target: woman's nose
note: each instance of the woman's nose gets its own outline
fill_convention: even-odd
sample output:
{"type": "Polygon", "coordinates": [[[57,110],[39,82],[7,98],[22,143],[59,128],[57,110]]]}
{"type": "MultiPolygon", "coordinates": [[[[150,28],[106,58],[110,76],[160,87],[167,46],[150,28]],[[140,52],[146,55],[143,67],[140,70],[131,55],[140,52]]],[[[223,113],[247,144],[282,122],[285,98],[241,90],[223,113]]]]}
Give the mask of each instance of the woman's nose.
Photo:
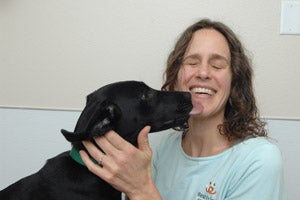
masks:
{"type": "Polygon", "coordinates": [[[209,65],[207,64],[203,64],[198,66],[197,75],[200,79],[208,79],[210,76],[210,72],[209,65]]]}

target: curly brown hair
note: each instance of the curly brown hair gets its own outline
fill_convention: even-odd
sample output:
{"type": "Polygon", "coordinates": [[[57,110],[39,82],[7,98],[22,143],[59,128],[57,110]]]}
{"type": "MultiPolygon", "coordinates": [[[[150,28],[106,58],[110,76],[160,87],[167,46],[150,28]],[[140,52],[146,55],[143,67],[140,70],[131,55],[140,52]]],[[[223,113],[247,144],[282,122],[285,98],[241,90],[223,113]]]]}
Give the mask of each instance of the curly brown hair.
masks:
{"type": "MultiPolygon", "coordinates": [[[[213,29],[221,33],[227,39],[231,54],[231,69],[232,73],[231,92],[229,99],[226,105],[225,114],[225,121],[218,126],[220,134],[227,136],[229,140],[233,138],[239,138],[243,139],[249,136],[267,136],[267,132],[265,128],[266,122],[262,121],[259,116],[259,112],[257,107],[253,89],[252,79],[253,73],[252,67],[249,59],[246,55],[243,46],[237,37],[231,29],[223,23],[207,19],[203,19],[192,25],[185,30],[178,40],[173,50],[170,54],[167,61],[167,67],[164,73],[165,81],[161,89],[170,91],[175,90],[175,86],[177,78],[177,75],[182,64],[185,52],[194,33],[198,30],[206,28],[207,29],[213,29]]],[[[188,129],[188,126],[180,127],[180,130],[184,130],[188,129]]]]}

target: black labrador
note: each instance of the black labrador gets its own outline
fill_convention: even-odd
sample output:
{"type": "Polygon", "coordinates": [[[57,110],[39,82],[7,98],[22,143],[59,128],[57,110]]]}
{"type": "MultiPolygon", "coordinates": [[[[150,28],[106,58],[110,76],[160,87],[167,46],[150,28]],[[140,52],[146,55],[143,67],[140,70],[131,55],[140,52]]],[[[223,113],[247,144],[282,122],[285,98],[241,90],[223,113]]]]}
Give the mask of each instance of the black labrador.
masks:
{"type": "Polygon", "coordinates": [[[117,200],[121,199],[121,193],[107,183],[91,173],[87,169],[80,158],[78,151],[84,148],[81,142],[83,140],[93,140],[93,137],[104,135],[108,130],[114,130],[133,145],[137,145],[137,136],[140,130],[147,125],[151,125],[151,133],[185,125],[189,117],[189,114],[192,109],[191,98],[189,92],[171,92],[154,90],[142,82],[132,81],[124,81],[107,85],[88,95],[86,105],[77,122],[74,132],[69,132],[62,129],[61,131],[65,138],[72,143],[72,150],[60,154],[53,158],[49,159],[43,167],[36,173],[24,178],[9,186],[0,192],[0,199],[3,200],[91,200],[117,200]]]}

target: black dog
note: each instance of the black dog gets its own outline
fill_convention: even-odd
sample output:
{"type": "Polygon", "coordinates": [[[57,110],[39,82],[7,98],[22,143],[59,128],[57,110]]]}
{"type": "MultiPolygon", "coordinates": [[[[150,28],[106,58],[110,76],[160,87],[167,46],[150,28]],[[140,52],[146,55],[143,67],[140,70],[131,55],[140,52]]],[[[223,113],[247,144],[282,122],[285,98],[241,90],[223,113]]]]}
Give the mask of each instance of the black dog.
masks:
{"type": "Polygon", "coordinates": [[[71,142],[73,147],[71,151],[65,152],[47,161],[43,168],[36,173],[22,179],[6,188],[0,192],[0,199],[3,200],[91,200],[117,200],[121,199],[121,193],[105,182],[96,176],[89,172],[85,166],[77,164],[82,162],[77,150],[84,149],[81,140],[93,140],[93,137],[104,135],[108,130],[113,130],[120,134],[123,138],[135,145],[137,142],[137,136],[140,130],[147,125],[151,125],[151,132],[156,132],[183,125],[187,122],[192,106],[189,92],[176,92],[158,91],[151,88],[141,82],[131,81],[112,83],[99,89],[87,96],[87,103],[78,120],[74,132],[62,131],[66,139],[71,142]]]}

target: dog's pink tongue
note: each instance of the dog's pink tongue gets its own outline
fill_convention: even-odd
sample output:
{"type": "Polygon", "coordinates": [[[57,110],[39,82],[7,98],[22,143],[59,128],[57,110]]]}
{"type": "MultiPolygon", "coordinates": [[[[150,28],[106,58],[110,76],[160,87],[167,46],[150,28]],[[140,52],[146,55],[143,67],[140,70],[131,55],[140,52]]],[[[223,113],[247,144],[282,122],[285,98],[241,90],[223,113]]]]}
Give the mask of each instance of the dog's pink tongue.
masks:
{"type": "Polygon", "coordinates": [[[190,115],[196,115],[200,114],[203,110],[203,107],[201,103],[192,101],[193,107],[193,108],[189,114],[190,115]]]}
{"type": "Polygon", "coordinates": [[[203,109],[201,109],[193,107],[193,108],[189,114],[190,115],[197,115],[201,113],[203,109]]]}

